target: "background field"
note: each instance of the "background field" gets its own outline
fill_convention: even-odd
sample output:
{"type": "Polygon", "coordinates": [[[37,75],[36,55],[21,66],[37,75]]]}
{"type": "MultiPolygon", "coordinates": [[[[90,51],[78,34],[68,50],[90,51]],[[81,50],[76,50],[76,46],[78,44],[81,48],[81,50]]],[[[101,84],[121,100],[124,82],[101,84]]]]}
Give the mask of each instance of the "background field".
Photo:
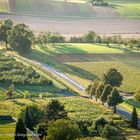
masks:
{"type": "Polygon", "coordinates": [[[35,47],[29,57],[29,58],[37,60],[48,64],[54,67],[59,69],[66,74],[81,84],[86,87],[90,82],[92,80],[97,79],[101,79],[104,73],[106,73],[108,69],[113,68],[113,67],[117,69],[121,72],[124,78],[123,83],[120,89],[124,91],[130,92],[135,91],[135,90],[140,83],[140,62],[139,64],[140,57],[140,53],[136,52],[129,52],[129,50],[122,48],[124,46],[118,46],[112,45],[115,47],[113,48],[109,48],[105,45],[101,45],[83,44],[60,44],[62,45],[57,44],[54,48],[49,43],[47,48],[39,45],[35,47]]]}
{"type": "Polygon", "coordinates": [[[38,15],[57,16],[74,16],[89,17],[108,18],[106,17],[114,18],[119,16],[127,18],[140,18],[140,12],[139,14],[140,8],[140,1],[138,0],[105,0],[111,5],[108,7],[102,7],[96,6],[92,7],[88,5],[90,4],[86,4],[86,0],[68,0],[66,4],[64,1],[65,0],[54,0],[56,1],[50,0],[40,0],[42,1],[34,0],[35,1],[29,0],[1,0],[0,3],[0,12],[12,12],[17,13],[38,15]]]}
{"type": "Polygon", "coordinates": [[[140,0],[107,0],[110,4],[111,2],[111,5],[114,9],[115,10],[117,11],[118,15],[122,16],[120,17],[133,18],[140,18],[140,11],[139,13],[140,9],[140,0]]]}

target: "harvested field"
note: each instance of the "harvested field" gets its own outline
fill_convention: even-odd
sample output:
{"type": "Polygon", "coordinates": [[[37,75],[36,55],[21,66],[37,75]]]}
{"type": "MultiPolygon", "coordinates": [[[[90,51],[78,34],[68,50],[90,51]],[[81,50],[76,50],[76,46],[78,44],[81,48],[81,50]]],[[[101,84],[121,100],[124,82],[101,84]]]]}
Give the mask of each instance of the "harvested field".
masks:
{"type": "Polygon", "coordinates": [[[16,23],[24,23],[28,25],[33,31],[38,32],[42,31],[43,32],[45,31],[58,32],[62,34],[68,38],[73,35],[78,36],[83,34],[89,31],[94,31],[102,35],[109,34],[124,34],[124,36],[127,36],[132,37],[136,35],[138,37],[140,37],[140,20],[121,19],[104,19],[78,18],[51,18],[35,16],[24,16],[18,15],[4,14],[0,14],[0,18],[9,18],[13,19],[16,23]]]}

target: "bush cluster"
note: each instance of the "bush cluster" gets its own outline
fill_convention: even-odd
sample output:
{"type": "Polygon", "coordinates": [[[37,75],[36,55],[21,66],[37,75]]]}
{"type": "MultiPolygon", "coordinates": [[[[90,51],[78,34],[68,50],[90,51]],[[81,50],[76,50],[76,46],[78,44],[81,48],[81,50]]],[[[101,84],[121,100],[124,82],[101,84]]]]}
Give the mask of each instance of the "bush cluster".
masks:
{"type": "Polygon", "coordinates": [[[28,67],[19,62],[18,62],[14,59],[11,57],[0,54],[0,62],[1,60],[0,67],[0,83],[4,84],[8,84],[9,86],[9,84],[20,85],[49,85],[51,86],[53,84],[52,81],[51,81],[37,73],[32,67],[28,67]]]}

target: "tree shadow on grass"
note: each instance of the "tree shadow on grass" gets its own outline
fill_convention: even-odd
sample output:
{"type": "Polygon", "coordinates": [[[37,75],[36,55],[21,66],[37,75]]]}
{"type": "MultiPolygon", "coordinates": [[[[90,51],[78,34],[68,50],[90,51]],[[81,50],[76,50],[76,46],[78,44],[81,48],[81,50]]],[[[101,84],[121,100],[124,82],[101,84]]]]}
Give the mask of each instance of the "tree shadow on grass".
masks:
{"type": "Polygon", "coordinates": [[[23,106],[27,104],[19,102],[17,100],[13,100],[11,101],[20,106],[23,106]]]}
{"type": "Polygon", "coordinates": [[[1,118],[0,116],[0,126],[1,124],[4,125],[9,124],[15,122],[12,118],[6,118],[6,115],[5,118],[1,118]]]}
{"type": "MultiPolygon", "coordinates": [[[[80,78],[86,79],[90,80],[99,79],[98,76],[95,75],[90,72],[77,67],[71,65],[67,65],[67,67],[68,67],[76,73],[77,73],[80,78]]],[[[73,73],[72,72],[72,74],[73,74],[73,73]]]]}

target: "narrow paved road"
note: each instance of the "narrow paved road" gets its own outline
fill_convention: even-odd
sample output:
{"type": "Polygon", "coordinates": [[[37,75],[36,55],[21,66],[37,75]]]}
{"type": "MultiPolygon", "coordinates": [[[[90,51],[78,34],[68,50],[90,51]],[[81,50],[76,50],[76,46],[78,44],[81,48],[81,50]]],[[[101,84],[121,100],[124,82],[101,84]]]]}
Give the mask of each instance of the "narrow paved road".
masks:
{"type": "MultiPolygon", "coordinates": [[[[49,72],[54,74],[58,76],[66,81],[70,84],[75,87],[79,90],[83,92],[84,90],[85,92],[85,87],[75,81],[69,77],[59,70],[50,66],[50,65],[38,62],[38,61],[31,60],[24,58],[22,58],[26,61],[31,63],[30,64],[34,63],[35,64],[40,65],[44,70],[49,71],[49,72]]],[[[129,119],[131,119],[131,112],[130,112],[119,105],[117,107],[117,113],[128,118],[129,119]]],[[[126,93],[126,95],[122,93],[121,93],[123,96],[124,101],[126,99],[131,98],[133,97],[129,95],[128,97],[126,93]]],[[[139,120],[139,129],[140,127],[140,118],[139,120]]]]}

